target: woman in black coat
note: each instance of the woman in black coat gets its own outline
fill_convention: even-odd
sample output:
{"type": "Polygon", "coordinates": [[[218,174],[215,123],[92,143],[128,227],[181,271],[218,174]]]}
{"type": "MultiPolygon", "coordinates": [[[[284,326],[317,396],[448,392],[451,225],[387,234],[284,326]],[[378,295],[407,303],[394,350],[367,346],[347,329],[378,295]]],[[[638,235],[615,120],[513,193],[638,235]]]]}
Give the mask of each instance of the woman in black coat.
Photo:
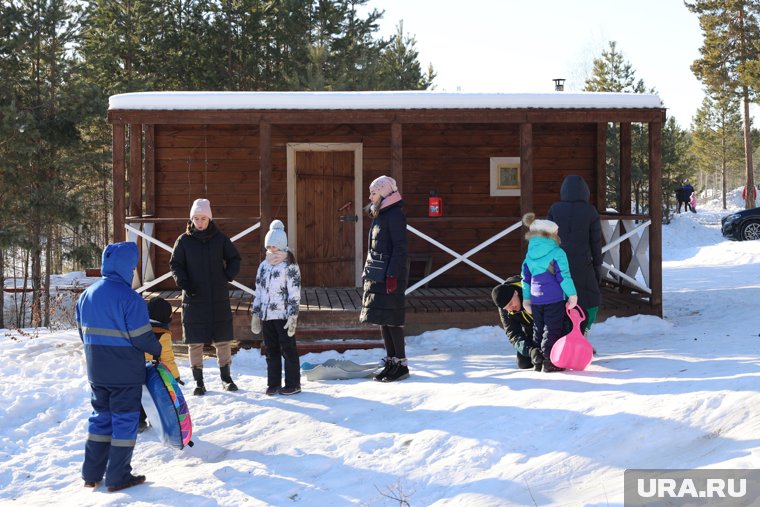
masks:
{"type": "Polygon", "coordinates": [[[237,387],[231,378],[231,342],[234,337],[228,283],[239,273],[241,258],[235,246],[217,227],[213,221],[210,204],[207,199],[197,199],[192,206],[186,232],[177,238],[170,261],[171,270],[177,286],[183,290],[182,301],[182,322],[184,342],[188,344],[191,368],[196,385],[193,395],[203,395],[206,391],[203,378],[203,344],[213,343],[217,353],[217,358],[224,389],[228,391],[237,391],[237,387]]]}
{"type": "Polygon", "coordinates": [[[406,219],[401,198],[395,180],[387,176],[381,176],[370,183],[370,200],[369,213],[373,220],[369,230],[367,262],[364,267],[362,308],[359,321],[380,325],[387,355],[384,359],[384,369],[375,376],[375,380],[388,382],[405,379],[410,376],[405,351],[405,340],[403,328],[405,321],[405,291],[407,283],[407,254],[406,219]]]}
{"type": "Polygon", "coordinates": [[[578,175],[568,175],[563,181],[560,191],[560,201],[551,205],[546,218],[558,224],[561,246],[568,258],[571,275],[577,291],[579,305],[587,313],[587,318],[582,325],[582,331],[588,330],[594,322],[601,300],[600,285],[601,281],[602,247],[602,235],[599,214],[595,207],[589,203],[590,191],[585,181],[578,175]]]}

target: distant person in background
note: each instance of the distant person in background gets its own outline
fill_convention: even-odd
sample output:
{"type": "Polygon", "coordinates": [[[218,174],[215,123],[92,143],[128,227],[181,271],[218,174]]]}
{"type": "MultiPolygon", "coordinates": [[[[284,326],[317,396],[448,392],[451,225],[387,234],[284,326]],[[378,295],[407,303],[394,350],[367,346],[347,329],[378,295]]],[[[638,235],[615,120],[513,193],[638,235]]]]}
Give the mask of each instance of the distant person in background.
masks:
{"type": "MultiPolygon", "coordinates": [[[[745,185],[742,191],[742,200],[746,200],[747,196],[747,186],[745,185]]],[[[752,195],[755,200],[757,197],[757,191],[756,187],[752,186],[752,195]]]]}
{"type": "Polygon", "coordinates": [[[184,341],[188,345],[191,368],[196,385],[193,395],[202,395],[206,393],[203,374],[203,349],[205,344],[214,343],[223,387],[227,391],[237,391],[238,387],[232,380],[230,371],[232,359],[231,343],[234,337],[228,283],[239,274],[241,259],[236,248],[227,236],[223,234],[213,221],[210,203],[207,199],[196,199],[192,205],[186,231],[176,240],[170,262],[170,267],[177,286],[182,289],[182,322],[184,341]]]}
{"type": "Polygon", "coordinates": [[[694,194],[694,189],[689,183],[684,183],[682,186],[676,189],[675,193],[678,204],[677,208],[677,212],[680,213],[682,204],[685,211],[694,211],[690,209],[690,202],[692,194],[694,194]]]}
{"type": "Polygon", "coordinates": [[[597,209],[589,203],[590,195],[589,187],[581,177],[576,175],[567,175],[563,181],[560,191],[560,201],[551,205],[546,218],[558,224],[562,248],[567,255],[571,273],[578,297],[578,304],[585,311],[587,318],[581,325],[581,331],[587,335],[596,317],[601,301],[601,293],[602,237],[600,219],[597,209]]]}
{"type": "Polygon", "coordinates": [[[163,351],[152,330],[145,302],[132,287],[133,272],[138,262],[138,247],[133,241],[107,245],[102,254],[101,279],[83,291],[76,305],[76,317],[79,334],[84,346],[93,412],[89,418],[88,431],[82,475],[85,487],[94,488],[104,479],[109,491],[116,491],[144,483],[147,478],[143,475],[132,475],[131,461],[138,431],[138,422],[141,406],[142,387],[146,379],[145,353],[158,357],[163,351]]]}
{"type": "Polygon", "coordinates": [[[368,254],[363,273],[363,294],[360,321],[380,325],[387,355],[384,359],[384,368],[373,378],[378,381],[389,382],[401,380],[409,377],[409,370],[405,350],[405,339],[403,326],[405,322],[405,291],[408,277],[406,265],[407,261],[406,217],[403,209],[404,205],[395,180],[387,176],[380,176],[369,185],[370,201],[368,212],[372,220],[369,230],[368,247],[368,254]]]}

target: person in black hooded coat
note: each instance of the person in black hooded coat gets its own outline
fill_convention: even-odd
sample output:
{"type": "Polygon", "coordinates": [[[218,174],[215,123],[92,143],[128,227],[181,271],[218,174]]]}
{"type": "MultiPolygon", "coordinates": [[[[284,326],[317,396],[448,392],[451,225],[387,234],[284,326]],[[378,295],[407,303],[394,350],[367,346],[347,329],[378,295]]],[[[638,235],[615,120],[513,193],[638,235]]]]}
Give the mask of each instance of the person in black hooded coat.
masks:
{"type": "Polygon", "coordinates": [[[568,258],[571,275],[577,291],[579,306],[586,312],[587,318],[581,325],[583,331],[589,330],[595,319],[601,300],[601,293],[602,237],[600,220],[598,210],[589,202],[590,194],[589,187],[581,177],[576,175],[567,175],[563,181],[560,191],[560,201],[551,205],[546,218],[558,224],[561,246],[568,258]]]}
{"type": "Polygon", "coordinates": [[[210,203],[205,199],[197,199],[192,206],[186,232],[177,238],[170,261],[170,267],[177,286],[182,289],[182,323],[184,342],[188,344],[191,367],[196,386],[193,395],[202,395],[206,392],[203,376],[203,345],[214,343],[224,389],[228,391],[237,391],[237,387],[231,378],[230,370],[231,360],[231,342],[234,337],[228,282],[233,280],[240,270],[241,258],[236,248],[228,237],[221,232],[212,219],[210,203]]]}

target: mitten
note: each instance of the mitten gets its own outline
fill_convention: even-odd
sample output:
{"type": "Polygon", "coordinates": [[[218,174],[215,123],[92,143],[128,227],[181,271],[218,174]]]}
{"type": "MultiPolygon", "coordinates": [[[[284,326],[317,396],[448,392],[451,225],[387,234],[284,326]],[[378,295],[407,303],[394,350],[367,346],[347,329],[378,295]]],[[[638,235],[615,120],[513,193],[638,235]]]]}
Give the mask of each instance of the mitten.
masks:
{"type": "Polygon", "coordinates": [[[295,334],[297,325],[297,316],[295,315],[291,315],[293,316],[288,317],[287,321],[284,327],[287,331],[288,336],[292,337],[295,334]]]}
{"type": "Polygon", "coordinates": [[[252,314],[251,323],[251,330],[254,334],[258,334],[261,333],[262,329],[262,325],[261,320],[256,314],[252,314]]]}
{"type": "Polygon", "coordinates": [[[529,314],[532,314],[532,305],[530,300],[524,300],[523,303],[523,307],[525,311],[529,314]]]}
{"type": "Polygon", "coordinates": [[[386,278],[386,290],[387,294],[390,294],[396,290],[397,286],[397,277],[392,275],[388,275],[386,278]]]}
{"type": "Polygon", "coordinates": [[[572,295],[571,297],[570,295],[566,303],[566,308],[569,310],[573,308],[577,305],[577,301],[578,299],[577,295],[572,295]]]}

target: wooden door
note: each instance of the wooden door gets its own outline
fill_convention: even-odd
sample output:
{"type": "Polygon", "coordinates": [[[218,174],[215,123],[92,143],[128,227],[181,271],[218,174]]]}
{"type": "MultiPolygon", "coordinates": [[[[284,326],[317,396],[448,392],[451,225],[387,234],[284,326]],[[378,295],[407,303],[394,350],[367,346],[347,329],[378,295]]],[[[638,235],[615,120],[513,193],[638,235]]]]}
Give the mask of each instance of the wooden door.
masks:
{"type": "Polygon", "coordinates": [[[356,206],[354,202],[354,151],[297,151],[295,159],[297,239],[297,257],[302,277],[302,285],[306,287],[353,287],[355,283],[355,248],[356,206]]]}

